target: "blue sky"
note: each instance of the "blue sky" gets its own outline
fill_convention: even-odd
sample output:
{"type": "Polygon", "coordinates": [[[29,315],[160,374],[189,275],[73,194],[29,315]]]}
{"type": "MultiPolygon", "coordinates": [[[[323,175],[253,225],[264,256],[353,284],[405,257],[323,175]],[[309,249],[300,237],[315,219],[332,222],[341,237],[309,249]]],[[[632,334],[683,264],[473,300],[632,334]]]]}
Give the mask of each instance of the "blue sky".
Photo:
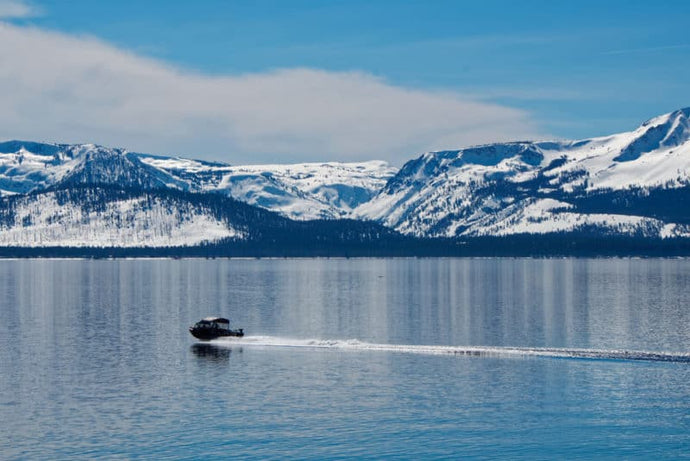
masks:
{"type": "MultiPolygon", "coordinates": [[[[495,124],[496,141],[522,136],[533,137],[581,138],[629,130],[652,116],[690,105],[690,39],[686,33],[690,12],[690,2],[676,1],[519,1],[215,1],[180,2],[155,0],[110,2],[81,0],[24,2],[13,0],[4,4],[27,7],[26,14],[5,14],[5,21],[13,27],[12,32],[39,31],[69,39],[77,49],[81,39],[167,68],[210,80],[228,78],[262,78],[286,71],[309,70],[329,79],[337,76],[332,92],[354,72],[368,87],[356,94],[372,92],[376,83],[398,92],[385,102],[411,94],[487,104],[487,113],[475,121],[489,126],[495,118],[508,121],[495,124]],[[492,116],[502,107],[507,112],[492,116]]],[[[277,140],[274,144],[222,139],[212,143],[213,130],[206,133],[200,149],[206,148],[208,157],[230,161],[271,161],[353,159],[375,156],[378,148],[388,160],[413,157],[416,149],[463,147],[439,143],[487,142],[494,140],[486,130],[445,132],[428,128],[418,136],[426,141],[388,144],[353,127],[347,134],[334,134],[350,141],[313,140],[318,147],[311,150],[309,137],[298,131],[310,129],[306,121],[293,135],[287,126],[278,133],[256,134],[277,140]],[[361,131],[361,142],[373,145],[372,150],[352,148],[353,156],[346,152],[361,131]]],[[[179,154],[203,157],[192,140],[171,139],[158,145],[152,140],[127,136],[114,129],[110,136],[98,135],[94,142],[110,142],[162,152],[180,145],[179,154]]],[[[458,116],[458,127],[473,124],[461,115],[479,106],[459,107],[440,111],[444,118],[458,116]]],[[[67,142],[86,140],[88,133],[66,130],[67,142]]],[[[399,131],[406,133],[420,121],[410,119],[400,123],[399,131]]],[[[433,112],[433,100],[422,103],[427,121],[433,112]]],[[[387,121],[382,131],[390,138],[397,132],[387,121]]],[[[391,119],[395,116],[383,112],[371,120],[391,119]]],[[[417,111],[415,102],[406,101],[400,105],[417,111]]],[[[322,99],[335,111],[332,97],[322,99]]],[[[55,128],[47,138],[60,137],[55,128]]],[[[324,131],[344,122],[340,118],[324,131]]],[[[277,78],[274,85],[285,85],[277,78]]]]}

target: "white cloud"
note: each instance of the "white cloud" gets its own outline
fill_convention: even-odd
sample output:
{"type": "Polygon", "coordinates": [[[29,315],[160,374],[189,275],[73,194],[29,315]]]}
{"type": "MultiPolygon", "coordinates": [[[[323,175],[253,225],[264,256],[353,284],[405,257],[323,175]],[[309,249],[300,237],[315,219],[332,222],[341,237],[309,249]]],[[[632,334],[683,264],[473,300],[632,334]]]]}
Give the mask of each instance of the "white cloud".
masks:
{"type": "Polygon", "coordinates": [[[189,72],[121,50],[92,37],[78,37],[39,29],[0,23],[0,139],[16,138],[60,142],[93,142],[147,152],[180,154],[235,163],[383,159],[399,164],[421,151],[461,147],[470,144],[534,137],[538,131],[527,113],[498,105],[475,101],[453,92],[436,92],[399,87],[363,72],[332,72],[310,69],[286,69],[263,73],[218,77],[189,72]]]}
{"type": "Polygon", "coordinates": [[[36,8],[24,1],[18,0],[0,0],[0,19],[18,19],[36,16],[38,12],[36,8]]]}

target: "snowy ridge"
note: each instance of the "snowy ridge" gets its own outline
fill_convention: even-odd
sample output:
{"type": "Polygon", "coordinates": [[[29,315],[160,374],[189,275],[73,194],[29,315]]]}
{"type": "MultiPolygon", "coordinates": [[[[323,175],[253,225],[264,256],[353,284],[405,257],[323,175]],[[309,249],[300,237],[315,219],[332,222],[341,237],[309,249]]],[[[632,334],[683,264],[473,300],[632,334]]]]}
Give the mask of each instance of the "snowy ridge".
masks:
{"type": "Polygon", "coordinates": [[[632,190],[641,190],[636,200],[641,203],[640,196],[661,190],[687,191],[690,184],[690,109],[683,109],[647,121],[634,131],[611,136],[575,141],[547,142],[516,142],[478,146],[455,151],[429,152],[407,163],[372,200],[359,206],[354,212],[357,217],[374,220],[407,234],[422,236],[466,236],[564,232],[593,227],[619,234],[637,233],[653,237],[686,236],[688,232],[684,225],[644,215],[635,215],[636,210],[623,210],[619,207],[606,207],[603,194],[622,196],[632,190]],[[601,196],[600,212],[595,213],[580,206],[585,198],[601,196]]]}
{"type": "Polygon", "coordinates": [[[431,355],[510,358],[533,357],[604,360],[618,360],[690,363],[690,353],[677,353],[645,351],[610,350],[567,348],[503,347],[495,346],[456,346],[434,345],[413,345],[370,343],[357,340],[300,339],[265,336],[248,336],[241,338],[220,338],[209,343],[222,347],[242,346],[295,348],[310,349],[323,349],[343,351],[359,351],[366,352],[371,351],[431,355]]]}

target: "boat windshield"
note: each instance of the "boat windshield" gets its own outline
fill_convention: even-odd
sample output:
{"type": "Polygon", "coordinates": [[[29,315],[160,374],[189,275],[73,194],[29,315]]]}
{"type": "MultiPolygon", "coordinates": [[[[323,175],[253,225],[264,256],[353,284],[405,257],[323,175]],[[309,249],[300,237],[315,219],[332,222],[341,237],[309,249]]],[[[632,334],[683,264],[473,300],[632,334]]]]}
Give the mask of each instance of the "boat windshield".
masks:
{"type": "Polygon", "coordinates": [[[229,323],[220,322],[205,320],[201,320],[195,324],[195,328],[199,328],[216,329],[229,330],[229,323]]]}

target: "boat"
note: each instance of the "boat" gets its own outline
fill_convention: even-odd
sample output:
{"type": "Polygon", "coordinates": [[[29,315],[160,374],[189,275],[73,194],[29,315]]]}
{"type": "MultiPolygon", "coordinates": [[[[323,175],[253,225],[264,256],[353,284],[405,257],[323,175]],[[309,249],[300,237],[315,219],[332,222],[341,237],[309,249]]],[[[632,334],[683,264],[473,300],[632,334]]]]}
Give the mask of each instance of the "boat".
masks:
{"type": "Polygon", "coordinates": [[[201,340],[210,340],[222,337],[243,337],[244,335],[243,329],[230,329],[230,323],[228,319],[220,317],[208,317],[199,321],[193,326],[189,328],[190,333],[195,337],[201,340]]]}

